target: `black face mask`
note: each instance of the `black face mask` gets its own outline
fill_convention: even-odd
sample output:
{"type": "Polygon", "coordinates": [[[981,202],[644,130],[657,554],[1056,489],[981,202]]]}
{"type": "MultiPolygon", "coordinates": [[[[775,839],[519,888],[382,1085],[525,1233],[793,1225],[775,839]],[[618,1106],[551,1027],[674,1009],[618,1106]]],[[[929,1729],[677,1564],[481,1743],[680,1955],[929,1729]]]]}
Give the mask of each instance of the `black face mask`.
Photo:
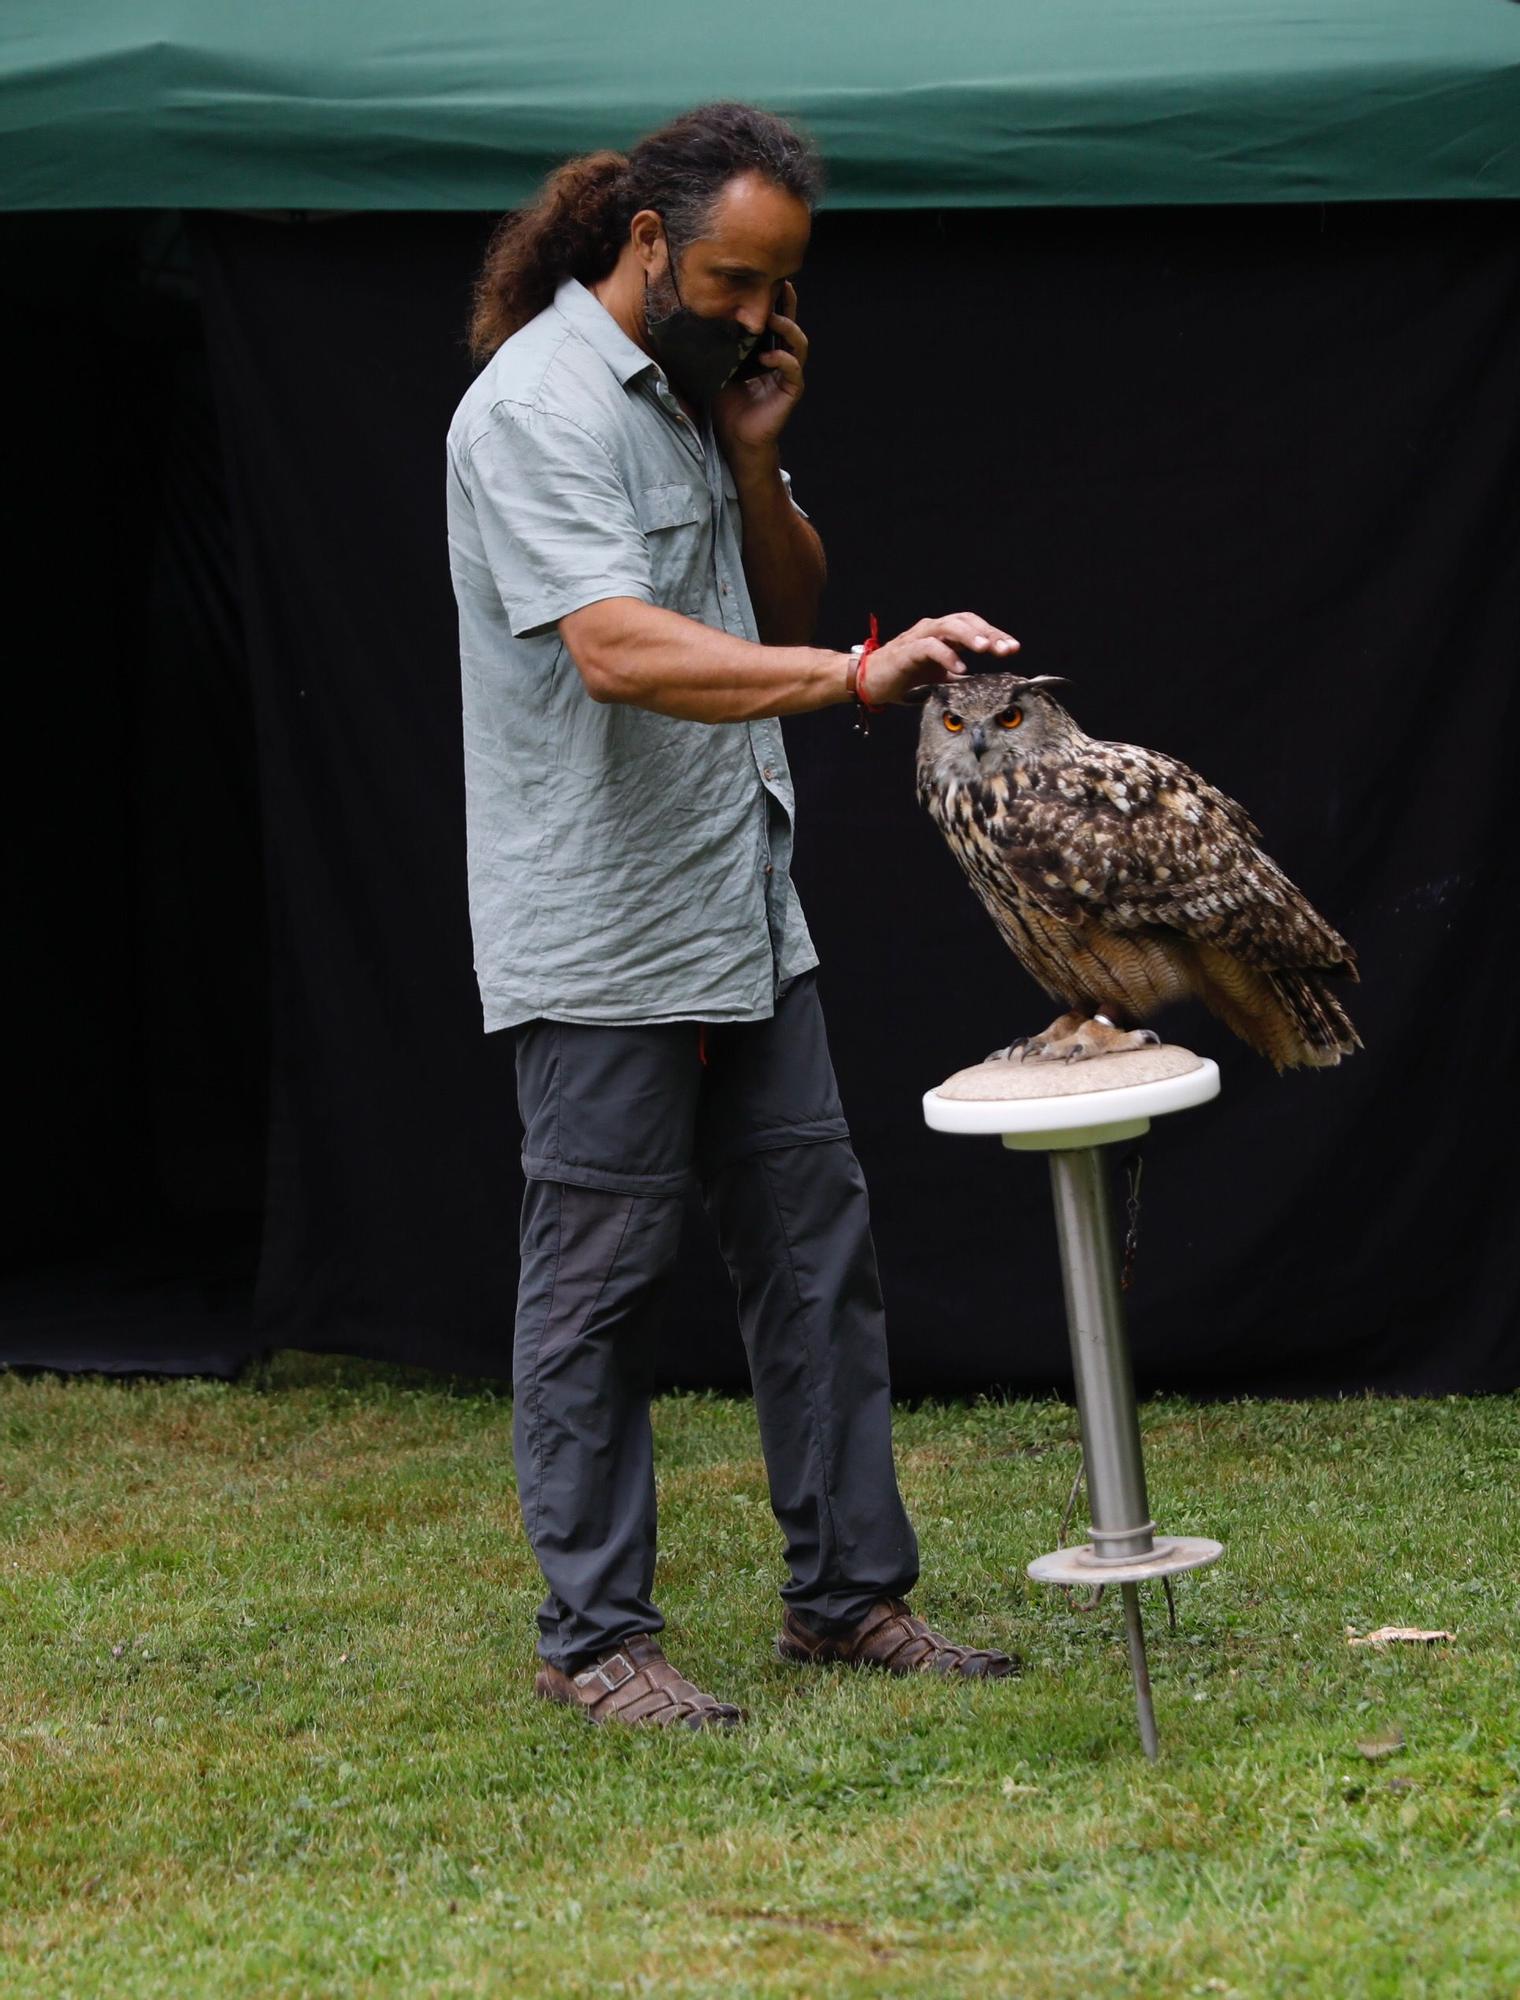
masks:
{"type": "Polygon", "coordinates": [[[658,318],[650,313],[648,279],[645,283],[645,319],[648,345],[678,390],[696,403],[707,404],[720,391],[755,348],[760,338],[733,320],[700,315],[682,303],[675,272],[675,257],[667,236],[670,281],[678,306],[658,318]]]}

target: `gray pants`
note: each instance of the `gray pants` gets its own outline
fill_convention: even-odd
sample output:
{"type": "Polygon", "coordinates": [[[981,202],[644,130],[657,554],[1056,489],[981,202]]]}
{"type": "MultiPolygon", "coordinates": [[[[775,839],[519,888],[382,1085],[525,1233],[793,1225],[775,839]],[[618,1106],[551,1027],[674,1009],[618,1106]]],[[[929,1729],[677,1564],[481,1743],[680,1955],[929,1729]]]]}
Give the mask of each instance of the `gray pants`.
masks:
{"type": "Polygon", "coordinates": [[[781,1597],[823,1630],[853,1626],[880,1597],[905,1595],[917,1578],[917,1545],[895,1484],[882,1304],[863,1179],[842,1117],[813,974],[790,984],[769,1021],[717,1026],[588,1027],[536,1020],[515,1031],[526,1188],[514,1361],[514,1443],[523,1522],[550,1591],[538,1615],[541,1656],[569,1671],[664,1622],[652,1602],[656,1546],[655,1488],[649,1412],[659,1311],[679,1245],[685,1192],[696,1179],[737,1291],[774,1514],[783,1532],[788,1576],[781,1597]]]}

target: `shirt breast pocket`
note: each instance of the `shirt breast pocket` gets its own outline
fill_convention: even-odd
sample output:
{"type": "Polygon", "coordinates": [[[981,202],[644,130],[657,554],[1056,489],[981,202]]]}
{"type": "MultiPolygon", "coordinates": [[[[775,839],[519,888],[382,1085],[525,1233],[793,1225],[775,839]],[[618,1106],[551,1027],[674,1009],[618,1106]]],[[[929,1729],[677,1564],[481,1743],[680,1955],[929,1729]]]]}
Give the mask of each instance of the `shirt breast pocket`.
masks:
{"type": "Polygon", "coordinates": [[[638,489],[635,496],[636,510],[648,551],[651,577],[657,604],[689,616],[700,617],[707,606],[712,536],[711,502],[707,491],[684,483],[668,483],[638,489]]]}

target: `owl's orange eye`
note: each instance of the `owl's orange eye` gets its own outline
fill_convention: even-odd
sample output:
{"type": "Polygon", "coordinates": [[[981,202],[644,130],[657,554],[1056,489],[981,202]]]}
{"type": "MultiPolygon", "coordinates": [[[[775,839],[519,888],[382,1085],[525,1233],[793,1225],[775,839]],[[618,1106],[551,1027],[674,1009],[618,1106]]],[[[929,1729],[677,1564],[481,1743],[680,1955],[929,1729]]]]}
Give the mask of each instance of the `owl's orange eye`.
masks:
{"type": "Polygon", "coordinates": [[[1000,713],[997,718],[999,725],[1005,729],[1014,729],[1021,725],[1023,718],[1023,712],[1021,708],[1014,706],[1000,713]]]}
{"type": "Polygon", "coordinates": [[[960,733],[964,727],[963,720],[957,714],[947,711],[943,718],[945,728],[952,733],[960,733]]]}

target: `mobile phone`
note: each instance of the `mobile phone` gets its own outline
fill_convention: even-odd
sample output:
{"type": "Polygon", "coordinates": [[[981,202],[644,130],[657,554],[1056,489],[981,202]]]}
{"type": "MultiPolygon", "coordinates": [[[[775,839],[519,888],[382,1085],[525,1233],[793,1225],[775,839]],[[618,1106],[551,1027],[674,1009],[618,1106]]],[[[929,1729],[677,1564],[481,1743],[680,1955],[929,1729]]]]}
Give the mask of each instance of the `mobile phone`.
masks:
{"type": "MultiPolygon", "coordinates": [[[[785,345],[779,336],[768,328],[760,336],[755,346],[731,379],[740,381],[755,378],[772,372],[763,367],[760,357],[764,354],[778,350],[785,345]]],[[[778,287],[771,308],[772,314],[779,313],[786,288],[784,284],[778,287]]]]}
{"type": "Polygon", "coordinates": [[[771,373],[761,363],[761,355],[775,350],[783,346],[780,337],[768,329],[760,337],[748,357],[735,371],[730,380],[741,381],[771,373]]]}

